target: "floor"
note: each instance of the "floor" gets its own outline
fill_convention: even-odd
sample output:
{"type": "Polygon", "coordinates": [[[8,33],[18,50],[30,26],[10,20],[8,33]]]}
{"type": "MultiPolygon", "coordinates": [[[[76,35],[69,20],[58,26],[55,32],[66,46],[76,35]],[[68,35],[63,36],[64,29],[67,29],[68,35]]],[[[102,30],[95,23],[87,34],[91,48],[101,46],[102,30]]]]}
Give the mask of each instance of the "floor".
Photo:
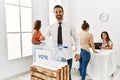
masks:
{"type": "MultiPolygon", "coordinates": [[[[25,73],[18,75],[15,76],[7,79],[3,79],[6,80],[30,80],[30,73],[29,72],[25,72],[25,73]]],[[[108,79],[111,80],[120,80],[120,67],[117,67],[116,71],[114,72],[114,76],[112,78],[112,76],[108,79]]],[[[78,69],[72,69],[72,79],[76,80],[80,80],[79,72],[78,69]]],[[[85,80],[93,80],[91,79],[90,78],[89,76],[85,77],[88,78],[85,80]]]]}

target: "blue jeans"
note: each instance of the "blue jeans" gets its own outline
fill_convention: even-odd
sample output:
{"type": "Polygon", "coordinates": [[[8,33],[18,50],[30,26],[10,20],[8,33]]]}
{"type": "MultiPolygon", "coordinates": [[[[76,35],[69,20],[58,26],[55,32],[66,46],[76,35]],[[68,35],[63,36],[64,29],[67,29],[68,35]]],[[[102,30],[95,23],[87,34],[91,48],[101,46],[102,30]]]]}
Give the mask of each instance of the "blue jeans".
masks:
{"type": "Polygon", "coordinates": [[[71,78],[71,73],[72,63],[72,59],[68,59],[67,62],[69,66],[69,80],[73,80],[71,78]]]}
{"type": "Polygon", "coordinates": [[[91,53],[83,49],[81,49],[80,58],[79,63],[80,61],[80,67],[79,65],[80,72],[80,76],[83,78],[80,80],[85,80],[87,67],[88,64],[91,56],[90,54],[91,53]]]}

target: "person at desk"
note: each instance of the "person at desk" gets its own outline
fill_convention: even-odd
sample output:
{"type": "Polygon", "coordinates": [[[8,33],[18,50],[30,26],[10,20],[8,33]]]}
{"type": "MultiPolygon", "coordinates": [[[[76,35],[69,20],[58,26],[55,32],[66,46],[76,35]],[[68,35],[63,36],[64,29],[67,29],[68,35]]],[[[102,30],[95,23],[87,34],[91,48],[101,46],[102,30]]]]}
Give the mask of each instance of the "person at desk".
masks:
{"type": "Polygon", "coordinates": [[[113,48],[113,44],[109,36],[107,31],[103,31],[101,34],[101,39],[103,40],[102,45],[103,46],[98,46],[102,49],[104,49],[109,50],[113,48]]]}
{"type": "Polygon", "coordinates": [[[82,26],[81,27],[83,31],[81,32],[80,33],[80,45],[81,49],[80,56],[80,61],[79,59],[80,65],[79,67],[80,71],[80,76],[83,78],[80,80],[85,80],[87,67],[88,64],[91,56],[90,53],[89,48],[91,47],[94,53],[96,53],[94,45],[93,37],[92,33],[87,32],[89,31],[89,25],[84,19],[82,26]]]}
{"type": "Polygon", "coordinates": [[[32,33],[32,43],[35,44],[40,44],[42,40],[45,40],[45,38],[41,32],[40,30],[41,26],[41,21],[40,20],[36,20],[34,23],[34,25],[32,33]]]}

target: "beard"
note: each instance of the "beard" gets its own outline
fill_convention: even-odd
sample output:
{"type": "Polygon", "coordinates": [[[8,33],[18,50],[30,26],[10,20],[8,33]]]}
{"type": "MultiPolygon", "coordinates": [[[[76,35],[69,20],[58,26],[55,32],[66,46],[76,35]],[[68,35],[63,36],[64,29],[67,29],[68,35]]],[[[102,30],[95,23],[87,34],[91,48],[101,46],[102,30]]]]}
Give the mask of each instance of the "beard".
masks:
{"type": "Polygon", "coordinates": [[[55,17],[59,20],[60,20],[64,17],[62,15],[58,15],[55,17]]]}

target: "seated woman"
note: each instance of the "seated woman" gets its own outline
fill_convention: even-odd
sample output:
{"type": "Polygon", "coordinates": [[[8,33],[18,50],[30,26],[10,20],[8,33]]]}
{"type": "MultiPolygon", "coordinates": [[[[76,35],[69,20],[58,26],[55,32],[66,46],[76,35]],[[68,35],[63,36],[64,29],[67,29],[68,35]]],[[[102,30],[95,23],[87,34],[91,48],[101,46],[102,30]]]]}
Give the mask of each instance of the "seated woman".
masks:
{"type": "Polygon", "coordinates": [[[102,49],[104,49],[109,50],[113,48],[113,44],[107,32],[108,31],[103,31],[101,34],[101,38],[103,42],[102,41],[102,46],[99,47],[102,49]]]}
{"type": "Polygon", "coordinates": [[[45,40],[45,38],[42,34],[40,30],[41,26],[41,21],[40,20],[36,20],[34,24],[33,30],[32,33],[32,43],[35,44],[40,44],[42,40],[45,40]]]}

